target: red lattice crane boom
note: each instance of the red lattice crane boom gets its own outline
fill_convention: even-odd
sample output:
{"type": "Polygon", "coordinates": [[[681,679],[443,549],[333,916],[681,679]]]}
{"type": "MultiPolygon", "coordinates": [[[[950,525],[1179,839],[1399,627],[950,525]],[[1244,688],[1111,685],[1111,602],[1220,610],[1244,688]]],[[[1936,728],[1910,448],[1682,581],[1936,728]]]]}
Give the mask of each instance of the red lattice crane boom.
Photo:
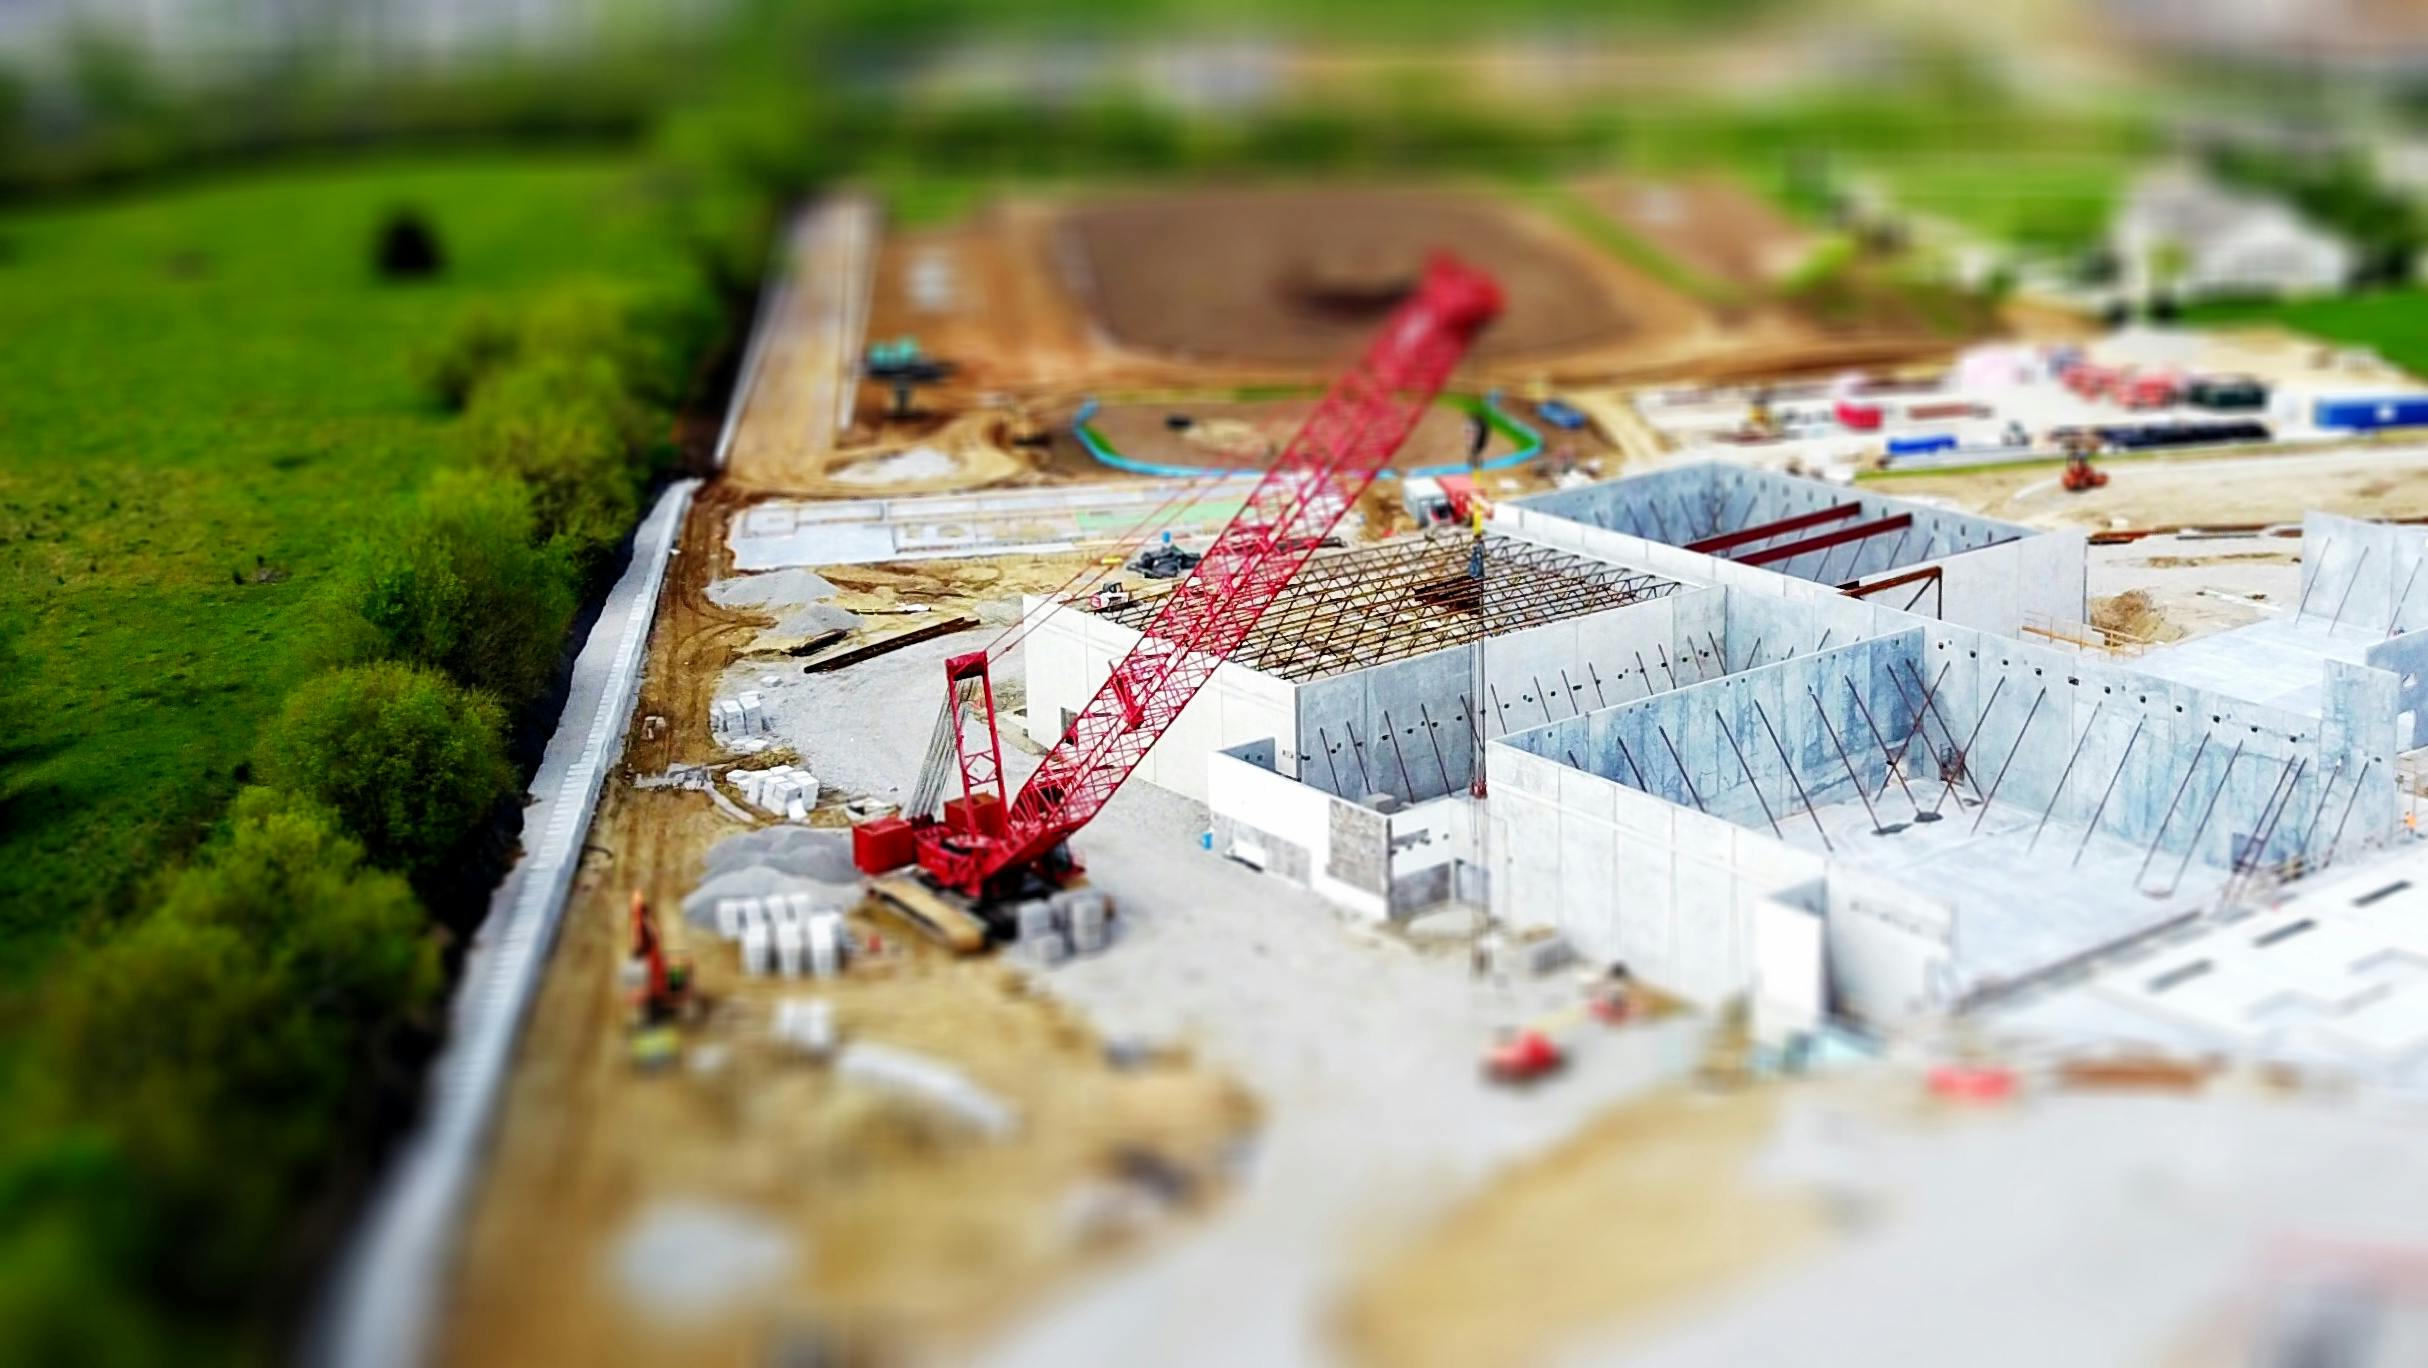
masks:
{"type": "Polygon", "coordinates": [[[1435,257],[1415,294],[1399,307],[1356,367],[1338,379],[1193,570],[1158,601],[1137,645],[1118,663],[1008,807],[1000,808],[1002,774],[985,653],[971,653],[946,662],[964,797],[958,819],[923,828],[918,835],[918,862],[938,883],[981,899],[1000,878],[1032,867],[1095,816],[1270,605],[1409,435],[1481,329],[1500,313],[1502,296],[1492,279],[1443,255],[1435,257]]]}

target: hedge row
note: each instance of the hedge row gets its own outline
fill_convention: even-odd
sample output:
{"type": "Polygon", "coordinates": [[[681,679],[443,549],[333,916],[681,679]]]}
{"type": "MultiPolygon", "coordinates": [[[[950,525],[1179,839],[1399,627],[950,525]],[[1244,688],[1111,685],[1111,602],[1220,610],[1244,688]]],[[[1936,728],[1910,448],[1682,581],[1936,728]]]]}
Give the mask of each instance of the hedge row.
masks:
{"type": "Polygon", "coordinates": [[[418,362],[434,402],[456,410],[456,457],[332,579],[329,667],[294,688],[256,741],[245,787],[220,831],[189,863],[154,879],[140,905],[93,942],[61,953],[7,1064],[24,1085],[0,1124],[0,1362],[155,1362],[273,1358],[367,1167],[364,1153],[407,1112],[435,1036],[443,928],[469,926],[480,910],[467,889],[522,785],[508,747],[509,724],[549,694],[582,593],[599,579],[673,448],[665,433],[723,314],[719,290],[706,273],[686,298],[637,300],[597,290],[551,295],[511,315],[491,308],[470,316],[418,362]]]}

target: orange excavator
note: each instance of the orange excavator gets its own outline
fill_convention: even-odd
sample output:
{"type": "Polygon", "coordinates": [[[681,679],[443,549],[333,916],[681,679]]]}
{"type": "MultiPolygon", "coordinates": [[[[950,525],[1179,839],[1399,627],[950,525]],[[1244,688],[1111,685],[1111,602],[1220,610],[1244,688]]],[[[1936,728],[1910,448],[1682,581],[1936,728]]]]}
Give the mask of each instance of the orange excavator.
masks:
{"type": "Polygon", "coordinates": [[[687,957],[668,958],[644,892],[634,889],[630,905],[631,946],[627,972],[631,981],[631,1003],[635,1025],[643,1029],[667,1024],[685,1017],[692,1002],[692,965],[687,957]]]}
{"type": "Polygon", "coordinates": [[[2081,493],[2104,486],[2109,480],[2108,474],[2095,468],[2090,461],[2092,446],[2088,440],[2077,437],[2068,437],[2065,442],[2067,463],[2062,479],[2062,487],[2069,493],[2081,493]]]}

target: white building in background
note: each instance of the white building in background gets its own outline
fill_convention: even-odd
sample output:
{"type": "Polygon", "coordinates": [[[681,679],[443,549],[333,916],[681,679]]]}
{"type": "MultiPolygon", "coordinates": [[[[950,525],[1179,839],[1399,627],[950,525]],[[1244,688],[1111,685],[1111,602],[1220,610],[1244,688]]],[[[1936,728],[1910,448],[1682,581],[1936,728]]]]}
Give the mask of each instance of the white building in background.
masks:
{"type": "Polygon", "coordinates": [[[2131,189],[2112,226],[2111,244],[2123,269],[2129,297],[2138,299],[2166,293],[2183,300],[2236,295],[2296,295],[2330,293],[2345,288],[2354,265],[2353,250],[2341,240],[2307,223],[2287,205],[2267,197],[2231,190],[2189,167],[2173,166],[2145,175],[2131,189]],[[2162,260],[2171,253],[2179,259],[2169,265],[2162,260]]]}

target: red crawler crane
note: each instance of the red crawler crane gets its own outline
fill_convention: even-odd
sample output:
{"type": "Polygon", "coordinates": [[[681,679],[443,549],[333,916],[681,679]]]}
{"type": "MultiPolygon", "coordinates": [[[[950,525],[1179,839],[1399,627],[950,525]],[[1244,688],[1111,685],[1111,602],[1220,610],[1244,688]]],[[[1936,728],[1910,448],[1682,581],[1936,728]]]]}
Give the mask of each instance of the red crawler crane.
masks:
{"type": "Polygon", "coordinates": [[[1259,618],[1412,431],[1478,333],[1502,310],[1502,295],[1492,279],[1445,256],[1434,258],[1415,294],[1398,308],[1357,366],[1338,380],[1193,570],[1159,601],[1138,642],[1044,758],[1027,784],[1006,806],[987,655],[978,651],[946,662],[963,793],[943,822],[922,827],[916,836],[917,861],[933,882],[985,903],[1053,859],[1066,839],[1094,817],[1259,618]]]}

